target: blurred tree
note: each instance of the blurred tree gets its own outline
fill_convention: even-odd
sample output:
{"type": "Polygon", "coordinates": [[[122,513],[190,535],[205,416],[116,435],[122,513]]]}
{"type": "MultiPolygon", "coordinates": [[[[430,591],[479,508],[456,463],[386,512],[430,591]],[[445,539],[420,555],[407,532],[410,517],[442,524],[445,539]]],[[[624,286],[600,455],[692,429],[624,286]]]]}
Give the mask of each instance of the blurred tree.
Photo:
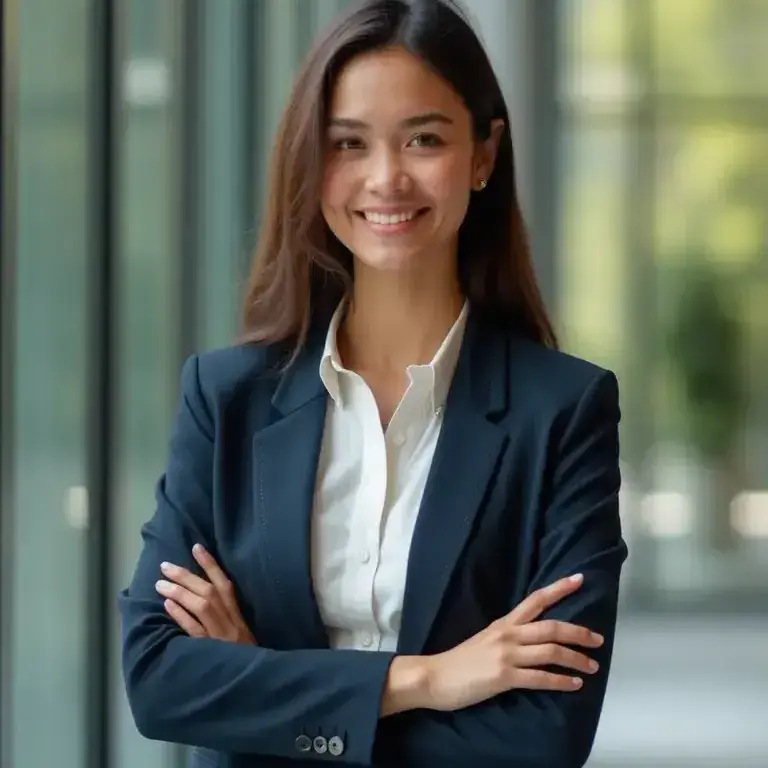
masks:
{"type": "Polygon", "coordinates": [[[717,549],[727,549],[733,541],[729,513],[734,476],[737,472],[739,438],[743,432],[748,396],[744,382],[744,353],[745,331],[744,324],[735,310],[728,291],[728,284],[710,264],[706,257],[696,257],[683,270],[683,285],[666,334],[666,347],[672,368],[682,389],[684,406],[685,443],[695,452],[703,469],[713,476],[714,484],[709,487],[704,509],[697,509],[697,513],[705,518],[704,529],[711,545],[717,549]]]}
{"type": "Polygon", "coordinates": [[[655,79],[661,92],[676,95],[681,94],[743,96],[747,95],[764,96],[768,93],[768,68],[759,65],[765,45],[768,28],[768,4],[763,0],[653,0],[652,6],[655,71],[655,79]]]}

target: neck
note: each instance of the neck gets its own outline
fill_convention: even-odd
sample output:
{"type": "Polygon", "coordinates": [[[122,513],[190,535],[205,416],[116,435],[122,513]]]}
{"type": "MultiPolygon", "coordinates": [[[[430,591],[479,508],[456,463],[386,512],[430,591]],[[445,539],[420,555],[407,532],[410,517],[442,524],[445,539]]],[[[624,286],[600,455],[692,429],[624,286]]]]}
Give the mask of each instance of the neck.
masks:
{"type": "Polygon", "coordinates": [[[362,269],[357,269],[355,275],[353,294],[345,320],[339,334],[340,351],[345,365],[351,369],[384,372],[403,371],[410,365],[428,364],[433,358],[461,311],[464,301],[457,277],[453,272],[441,279],[433,273],[419,277],[362,269]]]}

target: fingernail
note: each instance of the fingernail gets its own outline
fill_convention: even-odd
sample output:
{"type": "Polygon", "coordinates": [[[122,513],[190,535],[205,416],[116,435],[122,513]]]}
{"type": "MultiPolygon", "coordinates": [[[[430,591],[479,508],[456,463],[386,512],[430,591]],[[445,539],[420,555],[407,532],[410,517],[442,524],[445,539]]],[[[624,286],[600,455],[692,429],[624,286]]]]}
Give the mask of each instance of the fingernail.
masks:
{"type": "Polygon", "coordinates": [[[596,661],[592,660],[590,660],[589,665],[588,664],[590,671],[595,672],[599,669],[599,665],[596,661]]]}
{"type": "Polygon", "coordinates": [[[174,567],[172,563],[166,562],[162,562],[160,566],[161,570],[165,571],[169,571],[170,570],[174,567]]]}
{"type": "Polygon", "coordinates": [[[572,575],[569,580],[575,583],[581,582],[583,579],[583,574],[579,573],[579,574],[572,575]]]}
{"type": "Polygon", "coordinates": [[[198,554],[199,555],[204,553],[205,551],[204,547],[201,544],[197,543],[193,546],[192,550],[194,554],[198,554]]]}
{"type": "Polygon", "coordinates": [[[164,580],[160,580],[156,582],[156,588],[158,591],[162,591],[169,588],[170,586],[169,582],[168,582],[164,580]]]}
{"type": "Polygon", "coordinates": [[[583,682],[582,679],[578,678],[572,678],[572,684],[577,688],[581,687],[583,682]]]}
{"type": "Polygon", "coordinates": [[[596,633],[592,633],[591,638],[592,636],[592,640],[600,644],[604,643],[604,638],[600,635],[596,633]]]}

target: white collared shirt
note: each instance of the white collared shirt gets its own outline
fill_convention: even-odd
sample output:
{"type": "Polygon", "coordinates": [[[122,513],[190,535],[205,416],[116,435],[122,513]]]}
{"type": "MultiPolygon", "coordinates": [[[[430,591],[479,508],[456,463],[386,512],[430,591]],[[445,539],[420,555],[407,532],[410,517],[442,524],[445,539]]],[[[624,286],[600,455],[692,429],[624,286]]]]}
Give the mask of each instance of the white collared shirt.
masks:
{"type": "Polygon", "coordinates": [[[319,373],[329,395],[315,490],[312,529],[312,574],[316,599],[333,648],[395,651],[398,639],[409,552],[418,512],[443,420],[443,409],[461,348],[468,311],[467,303],[430,364],[408,366],[409,385],[384,432],[373,393],[362,378],[342,366],[336,344],[336,335],[344,311],[341,305],[330,323],[319,373]]]}

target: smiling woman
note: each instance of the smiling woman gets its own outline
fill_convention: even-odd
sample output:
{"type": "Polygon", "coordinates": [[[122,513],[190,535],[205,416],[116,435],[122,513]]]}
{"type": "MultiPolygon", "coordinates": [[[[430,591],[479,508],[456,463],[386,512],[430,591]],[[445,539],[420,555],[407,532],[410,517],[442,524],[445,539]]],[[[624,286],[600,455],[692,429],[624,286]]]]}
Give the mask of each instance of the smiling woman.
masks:
{"type": "Polygon", "coordinates": [[[330,756],[353,766],[510,765],[544,768],[580,768],[589,755],[602,706],[614,635],[620,571],[627,553],[618,512],[618,392],[614,374],[560,352],[537,288],[517,197],[509,116],[496,78],[479,40],[455,5],[437,0],[366,0],[338,21],[312,51],[294,89],[277,141],[267,213],[247,292],[243,343],[190,358],[182,373],[182,394],[167,469],[157,487],[157,511],[143,530],[144,546],[132,583],[121,595],[126,688],[137,724],[146,737],[194,745],[197,764],[267,766],[284,757],[304,767],[330,756]]]}
{"type": "Polygon", "coordinates": [[[504,120],[495,120],[492,134],[484,143],[476,143],[470,114],[459,95],[424,63],[400,47],[359,56],[345,67],[338,79],[330,105],[328,156],[322,200],[322,213],[333,234],[350,252],[360,255],[354,265],[356,279],[364,269],[407,270],[409,281],[451,280],[457,273],[457,234],[467,211],[470,194],[491,172],[504,120]],[[386,93],[395,83],[396,92],[386,93]]]}
{"type": "MultiPolygon", "coordinates": [[[[355,282],[355,293],[362,290],[360,274],[368,268],[408,272],[406,281],[390,276],[400,288],[416,282],[454,281],[453,290],[473,301],[476,311],[550,347],[557,343],[536,283],[516,187],[512,143],[507,106],[485,51],[457,5],[444,2],[380,2],[359,5],[318,40],[299,74],[277,137],[270,182],[271,191],[245,303],[245,336],[250,341],[302,343],[314,319],[330,316],[355,282]]],[[[381,295],[379,273],[375,294],[381,295]]]]}

